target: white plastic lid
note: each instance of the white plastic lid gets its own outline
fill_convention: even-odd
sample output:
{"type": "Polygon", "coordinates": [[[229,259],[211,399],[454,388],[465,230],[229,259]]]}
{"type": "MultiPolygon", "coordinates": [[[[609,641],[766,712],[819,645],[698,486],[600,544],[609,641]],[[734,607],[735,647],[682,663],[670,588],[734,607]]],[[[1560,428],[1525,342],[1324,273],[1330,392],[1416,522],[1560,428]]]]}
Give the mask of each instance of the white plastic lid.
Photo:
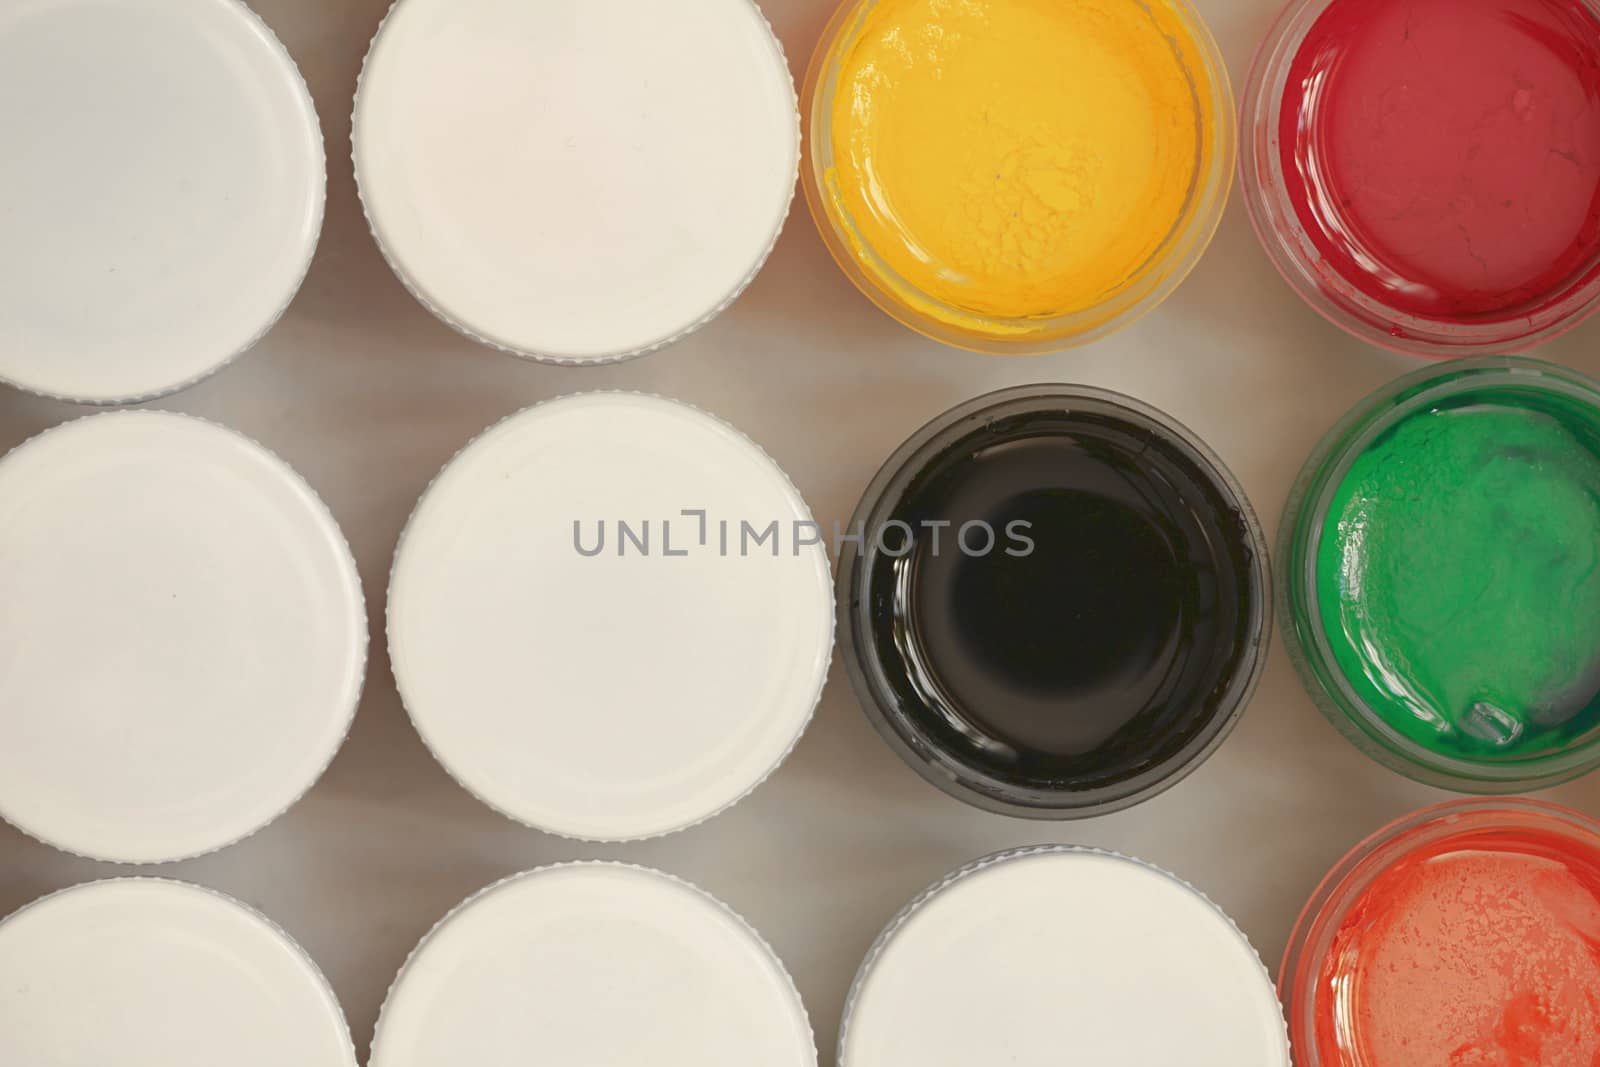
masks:
{"type": "Polygon", "coordinates": [[[809,721],[827,672],[834,629],[827,549],[800,525],[811,521],[804,502],[778,466],[738,430],[685,404],[636,394],[590,392],[529,408],[487,431],[451,461],[424,495],[402,538],[391,581],[388,628],[391,657],[403,699],[420,733],[446,769],[487,804],[530,826],[589,840],[632,840],[682,829],[727,808],[762,782],[792,749],[809,721]],[[740,544],[743,522],[768,539],[740,544]]]}
{"type": "Polygon", "coordinates": [[[530,1064],[620,1067],[815,1067],[817,1060],[807,1016],[794,985],[777,957],[742,919],[702,891],[656,871],[613,864],[580,864],[541,869],[493,886],[451,913],[418,947],[399,975],[380,1016],[369,1067],[526,1067],[530,1064]]]}
{"type": "Polygon", "coordinates": [[[325,181],[322,138],[311,98],[292,60],[268,28],[238,0],[8,0],[0,5],[0,200],[8,207],[0,213],[0,380],[41,393],[87,402],[128,401],[163,394],[192,384],[252,346],[283,313],[308,269],[322,223],[325,181]]]}
{"type": "Polygon", "coordinates": [[[798,174],[799,118],[793,82],[779,44],[753,0],[399,0],[373,43],[358,91],[354,123],[355,169],[376,240],[407,287],[441,319],[478,340],[525,356],[575,362],[614,360],[666,345],[718,314],[747,286],[770,253],[789,210],[798,174]]]}
{"type": "Polygon", "coordinates": [[[1048,847],[995,856],[964,869],[918,900],[886,931],[864,965],[848,1005],[840,1044],[839,1067],[960,1067],[1003,1063],[1010,1067],[1056,1067],[1062,1063],[1114,1067],[1289,1067],[1289,1044],[1272,981],[1242,932],[1200,893],[1164,872],[1124,857],[1088,850],[1048,847]]]}
{"type": "Polygon", "coordinates": [[[355,565],[334,520],[309,487],[279,459],[245,437],[197,419],[158,412],[123,412],[82,418],[33,438],[0,461],[0,699],[0,816],[54,846],[93,858],[135,863],[177,860],[222,847],[264,826],[307,791],[331,760],[350,726],[362,682],[366,647],[365,609],[355,565]]]}
{"type": "Polygon", "coordinates": [[[236,1067],[355,1067],[356,1060],[345,1018],[331,989],[310,958],[278,928],[237,901],[200,887],[161,880],[126,879],[86,884],[42,899],[0,923],[0,1063],[18,1067],[167,1067],[227,1064],[236,1067]]]}

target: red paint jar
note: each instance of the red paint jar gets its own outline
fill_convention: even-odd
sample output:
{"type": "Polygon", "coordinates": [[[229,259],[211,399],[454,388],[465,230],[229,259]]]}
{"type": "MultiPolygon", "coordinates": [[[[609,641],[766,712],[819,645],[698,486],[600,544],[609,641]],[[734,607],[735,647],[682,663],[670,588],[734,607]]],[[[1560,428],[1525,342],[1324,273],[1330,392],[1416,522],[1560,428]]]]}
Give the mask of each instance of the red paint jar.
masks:
{"type": "Polygon", "coordinates": [[[1298,1067],[1460,1067],[1468,1064],[1591,1067],[1600,1060],[1600,822],[1547,803],[1513,800],[1452,802],[1420,812],[1382,830],[1352,851],[1317,888],[1292,936],[1279,979],[1298,1067]]]}
{"type": "Polygon", "coordinates": [[[1398,350],[1438,357],[1517,351],[1559,335],[1593,312],[1600,302],[1600,0],[1294,0],[1280,15],[1257,55],[1244,95],[1242,188],[1257,234],[1280,272],[1311,306],[1357,337],[1398,350]]]}

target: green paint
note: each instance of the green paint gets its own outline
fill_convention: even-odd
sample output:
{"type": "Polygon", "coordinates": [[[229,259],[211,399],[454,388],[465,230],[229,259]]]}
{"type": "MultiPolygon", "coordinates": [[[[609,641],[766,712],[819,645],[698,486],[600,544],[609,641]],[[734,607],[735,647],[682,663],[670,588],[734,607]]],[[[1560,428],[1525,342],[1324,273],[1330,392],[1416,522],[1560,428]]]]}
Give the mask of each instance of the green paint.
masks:
{"type": "Polygon", "coordinates": [[[1593,410],[1537,409],[1509,390],[1507,395],[1460,398],[1449,407],[1418,411],[1391,429],[1355,460],[1335,493],[1322,532],[1317,561],[1317,589],[1322,624],[1340,669],[1363,701],[1399,732],[1434,752],[1472,760],[1528,759],[1560,751],[1600,725],[1600,460],[1590,444],[1593,410]]]}

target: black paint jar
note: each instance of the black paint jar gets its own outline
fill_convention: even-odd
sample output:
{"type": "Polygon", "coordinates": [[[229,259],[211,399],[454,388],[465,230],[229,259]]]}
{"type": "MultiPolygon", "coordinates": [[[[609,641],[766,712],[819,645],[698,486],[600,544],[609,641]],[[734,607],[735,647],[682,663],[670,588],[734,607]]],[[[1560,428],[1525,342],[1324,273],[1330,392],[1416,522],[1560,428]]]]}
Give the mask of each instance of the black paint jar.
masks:
{"type": "Polygon", "coordinates": [[[1035,818],[1087,818],[1128,807],[1175,783],[1217,749],[1233,727],[1262,673],[1270,625],[1270,575],[1262,530],[1238,483],[1205,445],[1169,417],[1128,397],[1082,386],[1048,385],[1006,390],[965,403],[923,428],[893,455],[864,495],[841,551],[838,600],[848,674],[875,727],[909,764],[941,789],[982,808],[1035,818]]]}

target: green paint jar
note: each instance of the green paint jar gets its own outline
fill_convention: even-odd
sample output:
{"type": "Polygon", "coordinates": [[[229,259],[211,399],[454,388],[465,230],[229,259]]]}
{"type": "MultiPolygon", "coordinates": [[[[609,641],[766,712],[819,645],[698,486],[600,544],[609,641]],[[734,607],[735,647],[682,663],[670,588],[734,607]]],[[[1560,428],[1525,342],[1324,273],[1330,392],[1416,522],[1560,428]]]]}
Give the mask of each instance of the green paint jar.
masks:
{"type": "Polygon", "coordinates": [[[1399,380],[1358,404],[1318,446],[1295,484],[1282,525],[1278,557],[1280,610],[1291,659],[1321,710],[1356,746],[1391,768],[1427,784],[1473,793],[1516,793],[1553,786],[1600,767],[1600,383],[1562,367],[1525,358],[1489,357],[1438,365],[1399,380]]]}

